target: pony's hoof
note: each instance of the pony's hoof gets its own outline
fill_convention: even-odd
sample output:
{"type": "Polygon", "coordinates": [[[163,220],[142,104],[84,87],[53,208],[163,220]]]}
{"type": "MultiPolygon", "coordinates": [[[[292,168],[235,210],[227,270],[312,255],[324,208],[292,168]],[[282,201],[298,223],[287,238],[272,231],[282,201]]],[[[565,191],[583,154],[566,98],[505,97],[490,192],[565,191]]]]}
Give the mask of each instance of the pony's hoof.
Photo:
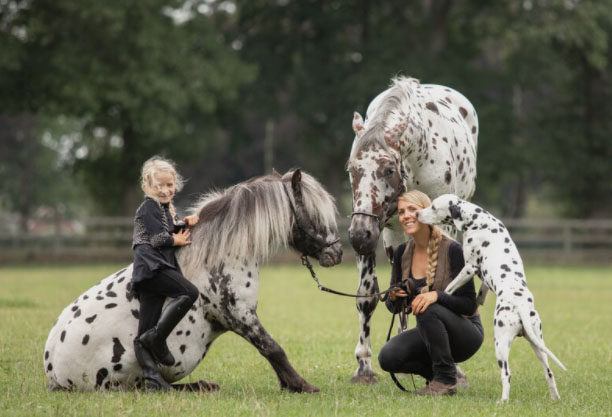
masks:
{"type": "Polygon", "coordinates": [[[285,390],[294,393],[317,393],[321,390],[317,387],[304,381],[301,385],[297,386],[281,386],[281,390],[285,390]]]}
{"type": "Polygon", "coordinates": [[[320,389],[317,387],[308,383],[306,383],[302,385],[301,393],[316,393],[320,392],[320,389]]]}
{"type": "Polygon", "coordinates": [[[351,379],[351,383],[356,384],[373,385],[378,383],[377,377],[374,375],[354,375],[351,379]]]}

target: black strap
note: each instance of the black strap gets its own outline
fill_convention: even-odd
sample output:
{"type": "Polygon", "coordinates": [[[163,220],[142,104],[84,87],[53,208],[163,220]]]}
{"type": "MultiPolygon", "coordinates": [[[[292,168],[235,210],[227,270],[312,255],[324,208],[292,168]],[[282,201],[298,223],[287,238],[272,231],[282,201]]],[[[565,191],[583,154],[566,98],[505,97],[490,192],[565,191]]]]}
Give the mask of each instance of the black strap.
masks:
{"type": "MultiPolygon", "coordinates": [[[[302,255],[301,257],[302,263],[309,271],[319,290],[333,294],[349,297],[358,298],[366,298],[379,297],[386,294],[395,289],[400,289],[400,287],[395,285],[390,286],[388,289],[383,291],[365,295],[351,294],[345,293],[335,290],[329,288],[322,285],[319,280],[316,274],[312,265],[309,260],[307,255],[302,255]]],[[[384,298],[378,298],[382,301],[384,301],[384,298]]]]}
{"type": "MultiPolygon", "coordinates": [[[[399,389],[404,392],[411,392],[405,388],[398,380],[393,372],[389,372],[389,374],[392,380],[399,389]]],[[[386,341],[388,342],[390,339],[391,334],[394,324],[395,316],[399,313],[395,312],[394,312],[392,316],[392,318],[390,326],[388,332],[386,341]]],[[[412,381],[413,383],[414,391],[416,391],[416,386],[414,382],[414,378],[412,374],[411,375],[412,381]]]]}

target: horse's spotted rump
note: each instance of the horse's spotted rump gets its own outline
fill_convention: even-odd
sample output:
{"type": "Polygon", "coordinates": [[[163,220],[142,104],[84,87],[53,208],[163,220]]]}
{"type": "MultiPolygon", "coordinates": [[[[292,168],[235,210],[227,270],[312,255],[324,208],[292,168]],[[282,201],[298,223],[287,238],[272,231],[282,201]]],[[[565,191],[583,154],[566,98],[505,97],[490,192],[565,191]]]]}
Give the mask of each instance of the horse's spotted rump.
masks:
{"type": "Polygon", "coordinates": [[[113,340],[113,355],[111,361],[113,363],[117,363],[121,361],[122,356],[126,351],[124,347],[118,338],[114,337],[113,340]]]}
{"type": "Polygon", "coordinates": [[[106,368],[102,368],[98,370],[96,374],[96,388],[97,388],[101,387],[104,380],[109,374],[109,372],[106,368]]]}
{"type": "MultiPolygon", "coordinates": [[[[205,229],[198,235],[198,228],[206,226],[206,221],[192,230],[191,255],[206,254],[204,258],[216,260],[209,265],[202,259],[191,259],[179,250],[176,256],[185,276],[191,277],[200,294],[199,301],[179,323],[167,339],[168,347],[178,361],[174,367],[161,367],[162,376],[169,382],[173,382],[191,373],[205,356],[212,342],[222,333],[231,330],[248,340],[270,361],[276,371],[281,386],[296,392],[313,392],[317,389],[304,381],[290,365],[284,353],[260,324],[256,314],[258,258],[265,258],[265,253],[240,252],[227,258],[214,253],[218,240],[211,241],[211,249],[203,250],[211,236],[220,236],[205,229]],[[213,273],[211,264],[218,265],[213,273]]],[[[142,370],[134,354],[134,340],[137,334],[139,315],[139,302],[132,292],[130,267],[104,279],[87,291],[90,300],[83,297],[63,311],[54,329],[50,332],[44,351],[44,367],[50,388],[84,390],[144,387],[142,370]],[[78,310],[77,318],[68,327],[78,310]]],[[[266,211],[283,213],[261,220],[250,214],[256,202],[240,201],[240,210],[248,210],[235,219],[223,220],[229,210],[201,215],[202,219],[220,216],[219,225],[222,231],[241,223],[239,238],[247,237],[250,243],[260,239],[259,247],[282,245],[276,238],[282,238],[298,249],[307,239],[293,234],[296,213],[300,214],[314,235],[328,242],[336,239],[335,208],[331,196],[310,176],[296,172],[283,177],[269,176],[264,179],[246,182],[240,187],[230,188],[227,192],[233,195],[255,185],[260,187],[244,194],[248,197],[264,195],[271,202],[265,204],[266,211]],[[275,230],[272,241],[267,237],[253,235],[262,226],[269,230],[275,230]],[[308,181],[308,187],[301,188],[300,181],[308,181]]],[[[330,266],[340,261],[339,243],[316,249],[317,253],[328,255],[331,261],[321,260],[321,265],[330,266]]],[[[220,207],[236,198],[221,197],[220,207]]],[[[205,383],[209,388],[217,385],[205,383]]],[[[205,202],[202,206],[210,208],[205,202]]]]}

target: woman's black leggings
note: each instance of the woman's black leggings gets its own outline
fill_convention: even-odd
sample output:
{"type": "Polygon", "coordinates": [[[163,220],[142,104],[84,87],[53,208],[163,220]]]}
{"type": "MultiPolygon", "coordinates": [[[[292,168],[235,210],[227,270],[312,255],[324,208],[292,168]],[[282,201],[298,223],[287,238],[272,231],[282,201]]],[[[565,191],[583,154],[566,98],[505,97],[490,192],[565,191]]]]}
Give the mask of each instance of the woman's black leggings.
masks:
{"type": "Polygon", "coordinates": [[[157,271],[155,277],[141,281],[137,285],[137,291],[140,302],[138,336],[155,326],[159,320],[165,300],[169,297],[174,298],[184,295],[188,295],[193,303],[197,300],[199,293],[197,287],[185,278],[179,271],[169,268],[164,268],[157,271]]]}
{"type": "Polygon", "coordinates": [[[436,380],[449,384],[456,384],[456,370],[455,363],[462,362],[474,355],[483,342],[484,332],[479,316],[470,319],[462,317],[442,305],[435,303],[428,307],[425,312],[416,316],[417,326],[398,335],[389,340],[380,351],[378,358],[381,368],[388,372],[417,374],[428,380],[436,380]]]}

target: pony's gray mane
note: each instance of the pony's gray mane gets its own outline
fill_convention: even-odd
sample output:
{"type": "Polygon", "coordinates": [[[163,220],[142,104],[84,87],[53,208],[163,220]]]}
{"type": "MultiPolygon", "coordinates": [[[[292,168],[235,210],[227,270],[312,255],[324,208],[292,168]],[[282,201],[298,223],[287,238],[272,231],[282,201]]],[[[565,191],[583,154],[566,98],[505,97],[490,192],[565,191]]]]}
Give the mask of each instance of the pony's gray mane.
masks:
{"type": "MultiPolygon", "coordinates": [[[[275,174],[255,178],[219,191],[213,191],[203,195],[189,212],[199,214],[200,222],[191,231],[192,244],[177,251],[177,257],[183,271],[188,276],[203,265],[216,266],[229,259],[243,262],[247,259],[262,262],[276,249],[287,245],[290,240],[294,221],[288,195],[295,206],[291,185],[292,170],[282,176],[275,174]]],[[[337,232],[336,217],[337,211],[333,197],[310,175],[302,171],[301,181],[305,212],[314,224],[333,233],[337,232]]]]}
{"type": "Polygon", "coordinates": [[[413,78],[400,76],[393,78],[389,89],[382,99],[380,106],[368,118],[366,131],[358,138],[348,161],[352,160],[360,150],[373,146],[388,150],[388,145],[384,139],[386,123],[390,116],[395,113],[400,113],[404,103],[416,95],[415,89],[419,88],[420,84],[419,80],[413,78]]]}

